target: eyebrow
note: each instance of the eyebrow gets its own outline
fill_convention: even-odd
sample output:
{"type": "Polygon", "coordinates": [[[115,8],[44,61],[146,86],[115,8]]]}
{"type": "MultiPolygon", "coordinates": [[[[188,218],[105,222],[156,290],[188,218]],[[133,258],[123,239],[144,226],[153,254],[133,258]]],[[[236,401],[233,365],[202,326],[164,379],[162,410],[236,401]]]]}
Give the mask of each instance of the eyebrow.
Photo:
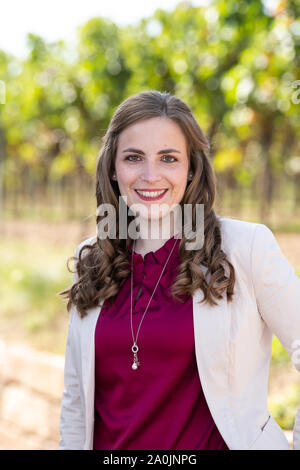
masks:
{"type": "MultiPolygon", "coordinates": [[[[157,154],[173,153],[173,152],[177,153],[181,153],[181,152],[175,149],[171,148],[166,148],[168,149],[164,149],[157,152],[157,154]]],[[[137,153],[143,155],[145,155],[145,153],[141,150],[134,148],[128,148],[124,150],[123,149],[122,153],[128,152],[132,152],[137,153]]]]}

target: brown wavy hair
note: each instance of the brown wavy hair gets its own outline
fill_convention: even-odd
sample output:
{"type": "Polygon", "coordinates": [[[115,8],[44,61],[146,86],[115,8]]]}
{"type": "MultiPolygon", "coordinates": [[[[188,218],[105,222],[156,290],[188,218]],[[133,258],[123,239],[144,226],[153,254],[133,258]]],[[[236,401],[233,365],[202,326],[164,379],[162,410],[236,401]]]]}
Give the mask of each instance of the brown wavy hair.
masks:
{"type": "MultiPolygon", "coordinates": [[[[188,240],[183,232],[179,247],[179,256],[182,261],[178,268],[177,275],[170,294],[179,302],[183,302],[179,295],[192,295],[200,287],[204,295],[202,302],[207,302],[211,305],[217,305],[216,299],[221,299],[226,292],[227,301],[232,301],[235,278],[234,268],[221,248],[221,239],[220,220],[216,215],[213,208],[216,195],[216,185],[215,176],[209,158],[210,146],[201,129],[188,106],[176,96],[153,90],[144,91],[129,97],[115,111],[103,140],[103,145],[98,155],[96,171],[96,195],[97,207],[105,203],[111,203],[116,209],[116,238],[96,239],[95,243],[82,246],[77,255],[68,259],[67,268],[70,260],[76,260],[76,280],[68,290],[58,293],[68,298],[67,308],[69,312],[73,303],[82,318],[87,314],[86,310],[98,306],[101,300],[109,299],[112,304],[123,284],[130,274],[130,265],[128,259],[128,250],[131,240],[129,233],[126,239],[119,239],[119,189],[117,181],[111,179],[114,170],[119,134],[128,126],[141,120],[157,117],[166,117],[178,124],[186,138],[189,163],[189,170],[193,172],[193,179],[187,183],[186,191],[180,204],[182,209],[185,204],[192,204],[192,228],[196,229],[196,204],[204,204],[204,244],[200,250],[185,250],[185,244],[188,240]],[[207,268],[204,273],[201,265],[207,268]]],[[[127,214],[128,225],[133,220],[129,210],[127,214]]],[[[101,221],[103,216],[96,215],[96,224],[101,221]]]]}

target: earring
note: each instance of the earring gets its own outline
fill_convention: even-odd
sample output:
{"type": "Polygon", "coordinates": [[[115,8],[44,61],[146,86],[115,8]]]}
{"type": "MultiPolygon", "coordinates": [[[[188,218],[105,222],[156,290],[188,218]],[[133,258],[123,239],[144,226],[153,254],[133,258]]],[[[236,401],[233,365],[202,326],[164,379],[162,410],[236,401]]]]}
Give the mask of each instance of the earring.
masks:
{"type": "Polygon", "coordinates": [[[191,180],[193,176],[193,174],[191,171],[189,174],[189,178],[187,179],[191,180]]]}
{"type": "Polygon", "coordinates": [[[114,172],[112,176],[112,179],[116,180],[116,173],[114,172]]]}

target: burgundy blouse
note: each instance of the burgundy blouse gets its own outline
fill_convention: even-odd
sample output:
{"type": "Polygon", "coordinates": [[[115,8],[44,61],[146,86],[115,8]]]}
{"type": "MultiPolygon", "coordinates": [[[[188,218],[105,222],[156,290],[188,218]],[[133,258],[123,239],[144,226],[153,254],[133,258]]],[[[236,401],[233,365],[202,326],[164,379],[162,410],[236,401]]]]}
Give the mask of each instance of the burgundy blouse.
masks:
{"type": "MultiPolygon", "coordinates": [[[[99,315],[95,332],[95,397],[94,450],[229,450],[213,421],[203,393],[196,363],[194,339],[192,296],[180,296],[184,303],[173,300],[170,291],[177,274],[177,266],[181,262],[178,251],[180,240],[172,237],[161,248],[144,256],[133,252],[133,333],[135,338],[142,317],[169,253],[175,243],[175,248],[167,265],[141,325],[137,341],[140,366],[137,370],[133,370],[132,336],[130,321],[130,275],[122,287],[113,306],[106,300],[99,315]],[[139,296],[135,303],[138,292],[139,296]]],[[[129,262],[131,263],[132,251],[129,247],[129,262]]]]}

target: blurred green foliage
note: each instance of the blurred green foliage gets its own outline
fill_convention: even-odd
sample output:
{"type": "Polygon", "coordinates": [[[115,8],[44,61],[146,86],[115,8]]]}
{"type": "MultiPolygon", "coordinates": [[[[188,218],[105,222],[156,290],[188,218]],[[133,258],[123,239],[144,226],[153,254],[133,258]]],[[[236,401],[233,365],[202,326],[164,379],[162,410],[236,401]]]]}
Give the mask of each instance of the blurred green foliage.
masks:
{"type": "Polygon", "coordinates": [[[270,412],[282,429],[290,430],[293,429],[295,420],[296,413],[299,407],[300,385],[296,384],[290,388],[289,392],[283,396],[281,396],[280,400],[269,401],[268,405],[270,412]]]}
{"type": "Polygon", "coordinates": [[[26,193],[35,196],[37,190],[45,192],[47,187],[55,182],[63,188],[77,176],[90,182],[94,176],[96,160],[102,137],[117,106],[127,97],[142,90],[153,89],[175,93],[188,103],[212,144],[214,165],[219,178],[220,192],[231,188],[237,204],[242,204],[245,193],[260,201],[262,218],[266,215],[276,192],[285,189],[288,179],[292,186],[292,197],[296,208],[300,198],[299,104],[300,98],[300,37],[299,2],[282,0],[277,2],[258,1],[212,0],[207,6],[195,7],[183,1],[171,12],[158,9],[151,17],[142,19],[136,26],[119,27],[105,18],[93,18],[79,28],[78,44],[68,44],[62,41],[48,43],[39,36],[28,34],[29,54],[23,61],[0,50],[0,78],[6,85],[6,105],[0,105],[0,164],[2,168],[0,187],[4,200],[11,194],[26,193]]]}
{"type": "Polygon", "coordinates": [[[58,293],[71,284],[71,277],[66,268],[66,262],[68,255],[63,247],[41,241],[39,243],[20,240],[13,240],[1,239],[0,250],[0,255],[2,262],[0,266],[0,294],[1,300],[0,317],[2,336],[10,340],[24,339],[42,349],[63,353],[65,345],[66,324],[68,317],[65,305],[58,293]]]}
{"type": "Polygon", "coordinates": [[[273,339],[272,345],[272,349],[271,364],[278,365],[283,365],[291,362],[291,361],[288,354],[281,344],[276,336],[274,336],[273,339]]]}

